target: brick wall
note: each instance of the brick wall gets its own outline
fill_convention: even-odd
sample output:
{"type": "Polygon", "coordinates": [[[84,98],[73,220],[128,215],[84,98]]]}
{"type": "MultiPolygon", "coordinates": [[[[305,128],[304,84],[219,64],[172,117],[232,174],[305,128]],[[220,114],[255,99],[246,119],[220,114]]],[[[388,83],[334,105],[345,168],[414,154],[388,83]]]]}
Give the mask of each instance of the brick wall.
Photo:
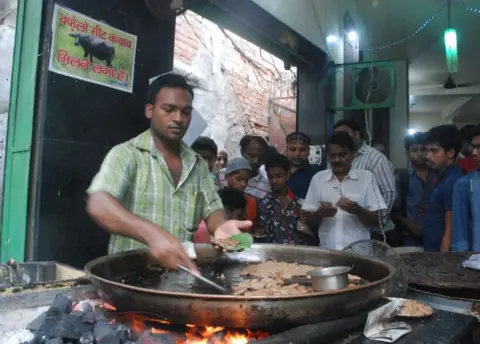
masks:
{"type": "MultiPolygon", "coordinates": [[[[245,117],[248,122],[247,132],[268,137],[272,134],[279,135],[277,130],[269,131],[269,99],[281,97],[293,97],[290,85],[295,76],[294,72],[284,70],[282,61],[259,48],[255,45],[228,31],[223,32],[214,24],[191,12],[187,12],[185,16],[177,16],[174,57],[175,61],[191,67],[201,49],[209,51],[215,63],[219,63],[224,74],[228,74],[231,86],[234,90],[240,109],[235,117],[245,117]],[[212,53],[212,47],[218,48],[219,44],[224,53],[219,57],[212,53]]],[[[287,105],[291,108],[295,108],[295,99],[287,99],[287,105]]]]}

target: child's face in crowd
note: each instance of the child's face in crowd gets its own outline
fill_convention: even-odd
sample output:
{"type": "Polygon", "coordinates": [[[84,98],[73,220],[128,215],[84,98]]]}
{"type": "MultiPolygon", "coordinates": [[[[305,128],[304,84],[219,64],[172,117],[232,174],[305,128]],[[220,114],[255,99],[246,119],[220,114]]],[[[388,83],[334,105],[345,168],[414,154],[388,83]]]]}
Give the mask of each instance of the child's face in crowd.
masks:
{"type": "Polygon", "coordinates": [[[225,209],[226,214],[229,220],[234,220],[243,221],[245,218],[245,210],[243,209],[239,209],[233,210],[233,211],[229,209],[225,209]]]}
{"type": "Polygon", "coordinates": [[[408,152],[408,158],[410,162],[416,165],[424,164],[426,161],[426,148],[424,145],[418,144],[414,144],[409,147],[408,152]]]}
{"type": "Polygon", "coordinates": [[[250,175],[250,171],[246,170],[240,170],[242,171],[237,171],[230,174],[226,176],[227,184],[228,182],[228,187],[243,192],[247,186],[250,175]]]}
{"type": "Polygon", "coordinates": [[[267,174],[270,186],[271,186],[272,191],[277,192],[281,192],[285,189],[288,178],[288,172],[283,169],[279,167],[274,167],[266,169],[267,174]]]}

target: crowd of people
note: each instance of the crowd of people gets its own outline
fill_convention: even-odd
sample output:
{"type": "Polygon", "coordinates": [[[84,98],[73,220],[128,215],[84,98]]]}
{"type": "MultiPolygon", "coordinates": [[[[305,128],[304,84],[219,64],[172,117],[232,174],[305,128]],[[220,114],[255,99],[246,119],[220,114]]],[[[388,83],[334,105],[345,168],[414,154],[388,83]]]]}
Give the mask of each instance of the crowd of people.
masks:
{"type": "MultiPolygon", "coordinates": [[[[471,124],[459,130],[454,125],[441,125],[424,133],[418,132],[405,137],[405,149],[408,159],[408,169],[396,169],[389,161],[385,152],[364,142],[361,127],[353,120],[342,120],[337,123],[325,146],[328,165],[322,166],[309,164],[310,138],[300,131],[287,135],[284,155],[272,150],[261,136],[246,135],[240,142],[241,156],[228,160],[226,152],[218,150],[214,141],[207,137],[199,137],[190,147],[208,162],[212,178],[219,189],[220,197],[229,216],[238,220],[247,219],[255,224],[250,230],[258,242],[298,245],[318,245],[325,248],[341,250],[356,241],[371,239],[386,240],[390,245],[422,247],[426,251],[472,250],[480,248],[480,243],[474,230],[480,211],[475,209],[475,197],[480,190],[475,171],[479,162],[480,128],[471,124]]],[[[202,224],[194,236],[194,242],[209,242],[211,236],[202,224]]]]}
{"type": "Polygon", "coordinates": [[[427,251],[480,251],[480,175],[476,172],[480,162],[480,127],[468,126],[459,131],[454,125],[443,125],[405,137],[405,149],[409,161],[407,169],[395,169],[386,154],[366,143],[360,125],[352,120],[339,120],[325,143],[327,162],[321,166],[309,163],[311,140],[305,133],[295,132],[286,136],[286,150],[281,155],[260,136],[246,135],[239,143],[241,156],[230,158],[208,137],[200,137],[189,148],[182,140],[191,122],[194,93],[192,88],[181,75],[167,74],[154,80],[149,87],[144,113],[151,127],[136,137],[112,148],[88,189],[87,211],[95,222],[111,234],[108,252],[113,253],[147,246],[154,257],[166,268],[177,269],[179,265],[197,269],[180,242],[188,241],[207,242],[213,236],[217,239],[227,238],[242,231],[250,231],[258,242],[294,245],[312,245],[339,250],[356,241],[374,238],[386,241],[393,246],[421,246],[427,251]]]}

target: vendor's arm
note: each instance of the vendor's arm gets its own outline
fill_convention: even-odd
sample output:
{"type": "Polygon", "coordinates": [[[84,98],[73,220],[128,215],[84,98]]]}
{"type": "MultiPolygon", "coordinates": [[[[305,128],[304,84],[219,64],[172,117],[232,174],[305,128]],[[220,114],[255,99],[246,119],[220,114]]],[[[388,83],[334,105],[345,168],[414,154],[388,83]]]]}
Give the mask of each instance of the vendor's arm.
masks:
{"type": "Polygon", "coordinates": [[[137,216],[123,206],[122,204],[131,191],[136,171],[136,163],[133,153],[124,143],[113,148],[107,155],[99,171],[88,190],[87,212],[99,226],[111,233],[132,238],[144,243],[150,247],[152,253],[164,267],[176,269],[178,264],[182,264],[192,269],[196,269],[195,265],[188,257],[178,239],[163,229],[137,216]]]}

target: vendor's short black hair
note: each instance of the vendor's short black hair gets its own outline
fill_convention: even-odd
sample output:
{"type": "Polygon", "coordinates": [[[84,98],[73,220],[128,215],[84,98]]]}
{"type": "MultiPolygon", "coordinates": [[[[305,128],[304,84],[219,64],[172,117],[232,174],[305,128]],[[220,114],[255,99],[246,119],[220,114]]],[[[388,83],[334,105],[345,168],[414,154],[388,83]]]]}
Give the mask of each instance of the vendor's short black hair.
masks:
{"type": "Polygon", "coordinates": [[[218,147],[213,139],[204,136],[200,136],[191,144],[191,148],[196,152],[203,150],[209,151],[217,155],[218,151],[218,147]]]}
{"type": "Polygon", "coordinates": [[[416,133],[406,136],[404,140],[404,146],[406,151],[408,151],[412,145],[418,144],[423,145],[425,145],[425,133],[421,132],[416,132],[416,133]]]}
{"type": "Polygon", "coordinates": [[[227,188],[219,189],[218,193],[224,207],[225,208],[231,211],[234,211],[240,209],[245,209],[247,205],[247,202],[244,195],[241,191],[231,188],[227,188]]]}
{"type": "Polygon", "coordinates": [[[187,81],[182,75],[173,73],[169,73],[164,75],[157,77],[149,86],[147,93],[147,104],[155,104],[156,96],[161,90],[163,88],[179,88],[187,90],[190,94],[193,101],[194,95],[193,88],[189,85],[187,81]]]}
{"type": "Polygon", "coordinates": [[[334,130],[341,126],[346,126],[352,130],[355,131],[359,132],[361,138],[362,136],[363,138],[363,133],[362,126],[357,122],[353,120],[349,119],[344,119],[337,122],[336,122],[333,128],[334,128],[334,130]]]}
{"type": "Polygon", "coordinates": [[[327,142],[325,149],[327,152],[328,150],[328,146],[329,144],[333,144],[338,145],[342,147],[347,148],[353,152],[355,148],[354,142],[352,138],[348,133],[341,131],[339,132],[334,132],[328,137],[327,142]]]}
{"type": "Polygon", "coordinates": [[[274,154],[269,154],[266,158],[265,165],[265,169],[267,170],[271,168],[280,168],[286,171],[287,173],[290,169],[290,164],[289,159],[285,156],[279,153],[272,153],[274,154]]]}
{"type": "Polygon", "coordinates": [[[252,141],[257,141],[261,146],[262,144],[267,152],[269,148],[268,142],[267,144],[266,140],[263,137],[254,135],[247,135],[243,136],[239,143],[241,150],[241,151],[245,151],[246,149],[252,141]]]}
{"type": "Polygon", "coordinates": [[[461,133],[455,125],[440,125],[430,129],[425,136],[425,140],[426,144],[437,144],[441,147],[446,151],[454,149],[456,157],[460,151],[463,145],[463,139],[461,133]]]}

